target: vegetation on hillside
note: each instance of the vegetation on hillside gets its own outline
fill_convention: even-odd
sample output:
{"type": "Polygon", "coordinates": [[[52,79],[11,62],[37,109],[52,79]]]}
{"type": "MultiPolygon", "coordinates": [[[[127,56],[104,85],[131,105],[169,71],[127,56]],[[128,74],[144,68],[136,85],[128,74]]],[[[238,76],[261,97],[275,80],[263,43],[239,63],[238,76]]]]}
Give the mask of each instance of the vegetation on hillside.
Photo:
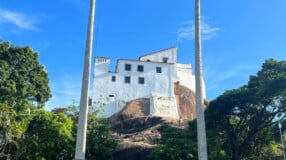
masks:
{"type": "MultiPolygon", "coordinates": [[[[277,61],[273,59],[269,59],[262,65],[262,69],[256,75],[250,76],[249,83],[237,89],[227,91],[212,101],[205,112],[206,126],[207,130],[208,148],[209,159],[219,160],[226,159],[238,160],[243,159],[255,160],[256,159],[276,159],[282,156],[282,148],[280,144],[279,133],[277,122],[280,118],[285,125],[284,119],[286,108],[286,61],[277,61]]],[[[165,159],[174,159],[174,155],[178,159],[197,159],[194,149],[190,146],[195,146],[197,142],[193,132],[196,132],[194,120],[190,125],[188,131],[181,131],[177,129],[165,130],[162,134],[162,139],[158,147],[154,151],[152,156],[156,159],[161,159],[158,157],[165,157],[165,159]],[[182,144],[183,141],[190,144],[186,145],[182,144]],[[183,146],[183,150],[175,146],[183,146]]]]}

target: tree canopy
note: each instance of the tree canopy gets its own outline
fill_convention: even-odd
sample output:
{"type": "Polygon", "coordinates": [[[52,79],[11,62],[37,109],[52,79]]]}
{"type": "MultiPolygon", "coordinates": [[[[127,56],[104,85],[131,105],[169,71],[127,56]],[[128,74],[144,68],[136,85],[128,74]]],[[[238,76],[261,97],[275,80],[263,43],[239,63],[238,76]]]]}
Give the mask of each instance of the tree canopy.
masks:
{"type": "Polygon", "coordinates": [[[224,150],[228,152],[232,159],[237,160],[253,156],[255,152],[261,150],[265,145],[269,145],[271,141],[264,142],[271,127],[276,123],[278,116],[283,115],[286,110],[286,61],[277,61],[273,59],[269,59],[262,65],[262,69],[256,75],[250,76],[249,83],[237,89],[227,91],[223,94],[211,102],[206,112],[207,120],[207,130],[214,130],[218,133],[226,139],[223,145],[224,150]]]}
{"type": "Polygon", "coordinates": [[[10,45],[9,42],[0,41],[0,100],[0,104],[7,103],[10,107],[14,107],[18,111],[23,109],[23,107],[27,104],[30,99],[34,100],[38,103],[38,107],[43,108],[44,104],[51,96],[51,92],[48,83],[49,81],[47,72],[44,67],[39,63],[38,58],[38,53],[34,51],[29,47],[21,47],[10,45]]]}
{"type": "Polygon", "coordinates": [[[102,160],[107,160],[112,159],[112,156],[118,144],[118,140],[116,139],[110,134],[109,129],[109,122],[107,118],[97,116],[97,111],[93,113],[89,114],[88,118],[87,135],[87,142],[86,159],[89,160],[99,159],[102,160]]]}
{"type": "Polygon", "coordinates": [[[38,53],[33,51],[30,47],[21,47],[10,45],[11,43],[0,40],[0,157],[9,157],[13,159],[16,155],[19,148],[19,141],[26,130],[33,112],[37,108],[43,108],[45,102],[52,96],[48,84],[49,81],[47,73],[42,65],[41,66],[38,60],[38,53]],[[39,105],[34,105],[31,101],[32,100],[39,105]]]}
{"type": "Polygon", "coordinates": [[[175,128],[171,127],[167,128],[161,132],[161,138],[158,147],[156,147],[152,152],[150,156],[156,160],[168,159],[169,160],[194,160],[198,159],[197,154],[197,150],[196,129],[196,124],[192,123],[187,130],[175,128]]]}
{"type": "MultiPolygon", "coordinates": [[[[30,47],[22,47],[12,46],[9,42],[0,41],[0,159],[5,159],[42,160],[67,159],[73,159],[74,155],[76,131],[78,116],[78,112],[74,104],[66,108],[55,108],[52,112],[43,110],[44,104],[51,96],[51,92],[48,83],[48,75],[46,69],[38,62],[38,53],[33,51],[30,47]],[[36,104],[32,102],[33,100],[36,104]]],[[[105,118],[98,118],[96,113],[89,114],[88,132],[87,159],[110,159],[117,145],[117,140],[110,135],[108,128],[108,120],[105,118]]]]}
{"type": "Polygon", "coordinates": [[[73,157],[75,140],[72,134],[72,130],[73,124],[71,118],[62,113],[57,114],[47,111],[43,111],[41,110],[36,112],[34,117],[30,121],[26,130],[21,140],[21,149],[18,153],[19,155],[19,159],[27,160],[42,159],[52,160],[53,159],[72,159],[73,157]]]}

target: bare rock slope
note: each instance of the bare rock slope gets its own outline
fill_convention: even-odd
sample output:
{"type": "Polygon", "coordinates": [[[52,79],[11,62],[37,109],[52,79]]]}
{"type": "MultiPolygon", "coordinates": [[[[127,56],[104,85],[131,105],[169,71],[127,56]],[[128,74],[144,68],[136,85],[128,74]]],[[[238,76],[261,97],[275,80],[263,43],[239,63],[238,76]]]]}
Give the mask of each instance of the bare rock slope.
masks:
{"type": "MultiPolygon", "coordinates": [[[[176,83],[174,90],[176,98],[178,105],[179,119],[176,119],[168,117],[158,117],[149,115],[150,109],[150,99],[137,99],[130,102],[119,112],[115,114],[109,118],[110,122],[110,129],[112,133],[115,137],[119,138],[120,142],[117,150],[114,155],[114,160],[151,160],[149,154],[156,145],[161,136],[160,133],[164,128],[171,126],[181,128],[187,127],[187,121],[195,119],[195,96],[194,92],[187,88],[176,83]]],[[[207,101],[204,102],[207,104],[207,101]]]]}

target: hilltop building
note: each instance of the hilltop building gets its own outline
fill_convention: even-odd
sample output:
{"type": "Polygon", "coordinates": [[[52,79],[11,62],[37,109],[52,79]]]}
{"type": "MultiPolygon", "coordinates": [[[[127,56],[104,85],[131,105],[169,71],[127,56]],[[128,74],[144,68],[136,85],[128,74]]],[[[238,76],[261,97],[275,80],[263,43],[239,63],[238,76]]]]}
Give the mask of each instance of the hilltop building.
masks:
{"type": "Polygon", "coordinates": [[[93,98],[93,109],[99,106],[104,106],[105,113],[108,117],[121,110],[126,104],[128,102],[135,99],[144,98],[150,99],[150,115],[159,116],[164,116],[178,118],[178,110],[174,90],[174,84],[176,83],[185,86],[194,91],[195,91],[195,77],[192,73],[192,66],[189,64],[185,64],[177,63],[177,47],[174,47],[141,56],[137,60],[119,59],[117,61],[115,72],[109,72],[110,58],[100,57],[95,57],[94,70],[93,93],[92,100],[93,98]]]}

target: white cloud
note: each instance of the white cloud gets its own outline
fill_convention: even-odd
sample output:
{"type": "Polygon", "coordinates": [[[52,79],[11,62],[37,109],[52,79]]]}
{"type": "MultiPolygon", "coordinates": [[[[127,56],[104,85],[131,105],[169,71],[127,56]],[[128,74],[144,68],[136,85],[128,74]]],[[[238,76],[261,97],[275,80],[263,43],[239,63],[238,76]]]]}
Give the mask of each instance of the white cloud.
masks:
{"type": "Polygon", "coordinates": [[[17,26],[17,27],[22,29],[35,31],[38,30],[36,26],[35,25],[34,19],[31,17],[29,17],[25,14],[17,12],[10,11],[8,10],[0,9],[0,23],[11,23],[17,26]]]}
{"type": "MultiPolygon", "coordinates": [[[[193,40],[195,35],[195,24],[191,21],[186,21],[182,23],[180,28],[178,29],[176,33],[178,34],[177,40],[179,41],[186,40],[193,40]]],[[[208,40],[216,36],[218,31],[220,31],[220,28],[216,27],[213,27],[208,24],[204,21],[204,18],[201,18],[201,30],[202,40],[208,40]]]]}

